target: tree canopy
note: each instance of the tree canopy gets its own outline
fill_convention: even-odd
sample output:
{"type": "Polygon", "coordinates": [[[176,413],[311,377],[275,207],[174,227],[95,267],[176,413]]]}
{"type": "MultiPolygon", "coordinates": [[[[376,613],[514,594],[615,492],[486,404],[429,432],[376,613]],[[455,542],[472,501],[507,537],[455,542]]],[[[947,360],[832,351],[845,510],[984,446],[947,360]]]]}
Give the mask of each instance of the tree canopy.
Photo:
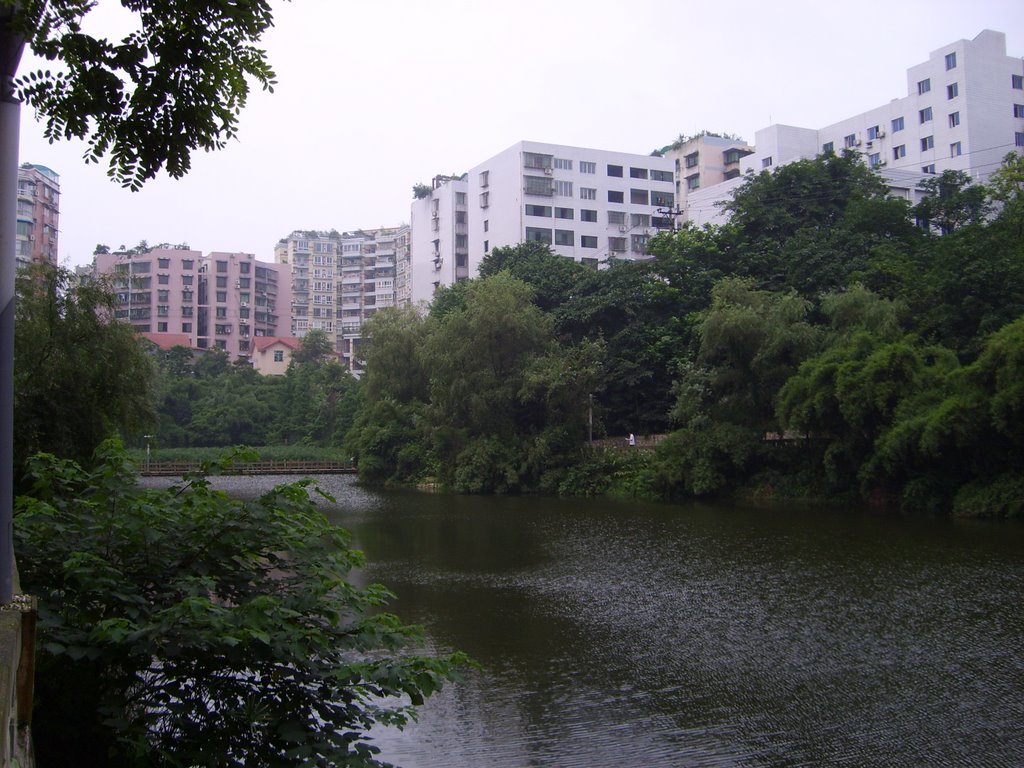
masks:
{"type": "Polygon", "coordinates": [[[45,124],[44,135],[51,140],[78,137],[88,144],[85,160],[96,163],[109,156],[108,174],[121,185],[137,190],[162,169],[175,179],[189,172],[194,151],[219,149],[238,134],[238,118],[250,94],[250,80],[267,90],[274,88],[275,76],[257,42],[273,21],[270,1],[220,2],[213,0],[135,0],[123,4],[135,14],[136,28],[117,41],[86,33],[85,18],[96,4],[82,0],[0,0],[0,5],[16,9],[12,19],[0,14],[0,24],[24,38],[36,55],[58,66],[24,73],[15,81],[17,96],[34,107],[45,124]]]}
{"type": "Polygon", "coordinates": [[[88,461],[98,444],[111,435],[130,437],[140,434],[155,422],[154,393],[155,369],[131,326],[113,319],[115,301],[111,290],[102,283],[74,284],[69,271],[38,265],[20,273],[17,282],[14,358],[15,365],[14,390],[15,465],[19,470],[33,453],[44,451],[80,461],[88,461]]]}

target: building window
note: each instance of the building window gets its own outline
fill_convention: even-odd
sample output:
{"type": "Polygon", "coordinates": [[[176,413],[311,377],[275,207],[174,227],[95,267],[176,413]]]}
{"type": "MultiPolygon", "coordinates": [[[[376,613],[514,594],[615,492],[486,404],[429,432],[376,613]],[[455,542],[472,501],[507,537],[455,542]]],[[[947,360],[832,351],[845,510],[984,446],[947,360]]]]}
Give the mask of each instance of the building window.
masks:
{"type": "Polygon", "coordinates": [[[699,152],[695,152],[690,154],[689,154],[684,157],[684,164],[686,168],[692,168],[697,166],[699,162],[699,152]]]}
{"type": "Polygon", "coordinates": [[[525,215],[530,216],[546,217],[550,218],[552,214],[552,208],[548,206],[543,206],[527,204],[525,206],[525,215]]]}
{"type": "Polygon", "coordinates": [[[669,182],[673,182],[673,173],[670,171],[650,170],[650,178],[652,181],[669,182]]]}
{"type": "Polygon", "coordinates": [[[877,125],[867,128],[867,136],[868,140],[875,140],[879,138],[880,131],[880,127],[877,125]]]}
{"type": "Polygon", "coordinates": [[[188,271],[194,269],[194,260],[190,259],[182,259],[182,269],[188,271]]]}
{"type": "Polygon", "coordinates": [[[559,196],[564,196],[571,197],[573,194],[573,184],[571,181],[555,180],[555,194],[559,196]]]}
{"type": "Polygon", "coordinates": [[[772,166],[773,160],[772,156],[768,156],[763,158],[761,162],[762,164],[762,168],[768,168],[772,166]]]}
{"type": "Polygon", "coordinates": [[[227,276],[216,276],[216,288],[227,288],[227,276]]]}
{"type": "Polygon", "coordinates": [[[487,208],[489,205],[489,192],[484,192],[480,194],[479,198],[480,208],[487,208]]]}
{"type": "Polygon", "coordinates": [[[273,354],[273,358],[274,362],[284,362],[284,354],[283,350],[274,350],[273,354]]]}
{"type": "Polygon", "coordinates": [[[920,124],[931,121],[933,117],[933,112],[931,107],[927,107],[919,111],[920,124]]]}
{"type": "Polygon", "coordinates": [[[959,157],[962,153],[962,147],[960,141],[950,144],[950,157],[959,157]]]}
{"type": "Polygon", "coordinates": [[[613,211],[609,210],[607,213],[608,220],[608,224],[622,226],[626,224],[626,216],[625,212],[619,211],[613,211]]]}
{"type": "Polygon", "coordinates": [[[579,166],[579,172],[583,174],[596,174],[596,162],[580,161],[579,166]]]}
{"type": "Polygon", "coordinates": [[[949,114],[948,119],[950,128],[957,127],[960,123],[960,117],[959,112],[954,112],[949,114]]]}
{"type": "Polygon", "coordinates": [[[930,164],[922,167],[922,173],[932,175],[936,174],[936,168],[934,164],[930,164]]]}
{"type": "Polygon", "coordinates": [[[192,322],[183,322],[181,325],[181,333],[191,333],[192,329],[192,322]]]}
{"type": "Polygon", "coordinates": [[[957,53],[953,52],[945,55],[945,66],[947,71],[952,69],[956,67],[956,54],[957,53]]]}
{"type": "Polygon", "coordinates": [[[650,214],[631,214],[631,227],[635,228],[638,227],[650,227],[650,214]]]}
{"type": "Polygon", "coordinates": [[[541,242],[548,244],[552,244],[552,238],[551,229],[544,229],[540,228],[526,227],[526,241],[541,242]]]}
{"type": "Polygon", "coordinates": [[[881,162],[881,157],[880,153],[873,153],[868,155],[868,164],[870,168],[875,168],[879,166],[881,162]]]}
{"type": "Polygon", "coordinates": [[[1018,104],[1013,104],[1013,114],[1015,118],[1024,118],[1024,105],[1018,104]]]}
{"type": "Polygon", "coordinates": [[[250,273],[251,263],[246,261],[244,261],[239,264],[239,268],[240,274],[246,275],[250,273]]]}
{"type": "Polygon", "coordinates": [[[462,206],[466,205],[466,192],[456,192],[454,195],[454,201],[457,206],[462,206]]]}
{"type": "Polygon", "coordinates": [[[489,171],[486,170],[479,173],[479,180],[481,188],[487,188],[489,185],[489,171]]]}
{"type": "Polygon", "coordinates": [[[1024,147],[1024,132],[1015,132],[1015,146],[1020,147],[1024,147]]]}
{"type": "Polygon", "coordinates": [[[822,153],[827,153],[834,152],[834,142],[828,142],[822,145],[822,153]]]}
{"type": "Polygon", "coordinates": [[[553,156],[551,155],[528,152],[523,152],[523,167],[533,169],[550,169],[552,166],[553,156]]]}
{"type": "Polygon", "coordinates": [[[573,246],[575,241],[574,230],[569,230],[555,229],[555,239],[554,241],[555,245],[573,246]]]}
{"type": "Polygon", "coordinates": [[[157,260],[159,269],[169,269],[170,265],[170,258],[164,257],[159,257],[157,260]]]}
{"type": "Polygon", "coordinates": [[[687,189],[688,191],[697,190],[700,186],[700,174],[698,173],[685,178],[687,189]]]}
{"type": "Polygon", "coordinates": [[[954,83],[947,85],[947,99],[951,100],[958,96],[958,83],[954,83]]]}
{"type": "Polygon", "coordinates": [[[608,202],[613,203],[620,203],[620,204],[624,202],[624,193],[621,191],[617,191],[609,190],[607,194],[608,202]]]}
{"type": "Polygon", "coordinates": [[[228,270],[228,261],[222,261],[218,260],[216,263],[216,271],[219,273],[226,273],[228,270]]]}
{"type": "Polygon", "coordinates": [[[648,190],[640,189],[630,189],[630,203],[637,205],[649,205],[649,194],[648,190]]]}
{"type": "Polygon", "coordinates": [[[891,122],[891,128],[893,133],[904,130],[905,125],[903,116],[897,117],[899,118],[894,118],[891,122]]]}
{"type": "Polygon", "coordinates": [[[630,178],[641,179],[648,180],[648,169],[642,168],[630,167],[630,178]]]}
{"type": "Polygon", "coordinates": [[[917,85],[917,90],[919,95],[922,95],[930,91],[930,79],[925,79],[918,82],[917,85]]]}
{"type": "Polygon", "coordinates": [[[571,171],[573,167],[573,161],[570,159],[554,158],[554,168],[556,169],[567,170],[571,171]]]}
{"type": "Polygon", "coordinates": [[[226,291],[216,291],[216,301],[222,303],[227,302],[227,295],[226,291]]]}
{"type": "Polygon", "coordinates": [[[598,222],[598,213],[596,210],[582,209],[580,211],[580,220],[583,222],[598,222]]]}
{"type": "Polygon", "coordinates": [[[608,240],[609,247],[608,248],[610,252],[617,253],[622,253],[626,251],[626,237],[609,237],[608,240]]]}
{"type": "Polygon", "coordinates": [[[554,193],[554,186],[551,179],[546,177],[524,176],[524,193],[529,195],[546,196],[552,196],[554,193]]]}
{"type": "Polygon", "coordinates": [[[581,187],[579,190],[580,198],[586,200],[596,200],[596,188],[589,188],[581,187]]]}
{"type": "Polygon", "coordinates": [[[489,220],[484,220],[483,223],[483,231],[488,233],[489,229],[489,220]]]}
{"type": "Polygon", "coordinates": [[[906,146],[904,143],[893,148],[893,159],[896,160],[902,159],[906,154],[906,146]]]}
{"type": "Polygon", "coordinates": [[[485,254],[489,252],[489,240],[485,240],[484,243],[484,252],[485,254]]]}
{"type": "Polygon", "coordinates": [[[613,165],[609,164],[607,167],[607,175],[611,177],[623,177],[623,166],[619,165],[613,165]]]}
{"type": "Polygon", "coordinates": [[[856,134],[849,134],[844,137],[844,148],[850,148],[856,146],[856,134]]]}
{"type": "Polygon", "coordinates": [[[927,136],[921,139],[921,151],[926,151],[930,150],[934,148],[934,140],[933,136],[927,136]]]}
{"type": "Polygon", "coordinates": [[[650,204],[653,206],[664,207],[671,207],[674,202],[674,197],[673,193],[667,192],[652,191],[651,194],[650,204]]]}
{"type": "Polygon", "coordinates": [[[595,236],[591,236],[583,235],[580,239],[580,246],[583,248],[591,248],[596,249],[598,246],[598,238],[595,236]]]}
{"type": "Polygon", "coordinates": [[[168,332],[168,322],[157,322],[157,332],[168,332]]]}
{"type": "Polygon", "coordinates": [[[555,218],[566,219],[570,220],[574,219],[574,209],[572,208],[556,207],[554,210],[554,214],[555,218]]]}
{"type": "Polygon", "coordinates": [[[169,274],[158,274],[158,284],[163,285],[169,285],[169,274]]]}
{"type": "Polygon", "coordinates": [[[226,307],[216,307],[215,314],[216,318],[222,319],[227,317],[227,311],[226,307]]]}

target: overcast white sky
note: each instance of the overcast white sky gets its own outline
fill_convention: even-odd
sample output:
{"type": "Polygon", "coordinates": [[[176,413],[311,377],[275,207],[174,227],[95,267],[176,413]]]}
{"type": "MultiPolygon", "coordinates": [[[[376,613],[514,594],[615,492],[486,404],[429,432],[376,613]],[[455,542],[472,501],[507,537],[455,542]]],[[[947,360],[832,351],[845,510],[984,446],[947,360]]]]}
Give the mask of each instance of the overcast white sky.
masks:
{"type": "MultiPolygon", "coordinates": [[[[270,262],[275,242],[295,229],[356,229],[408,222],[412,185],[440,173],[460,173],[522,139],[646,154],[679,136],[705,129],[735,133],[752,142],[756,130],[775,122],[817,128],[906,95],[906,68],[926,60],[930,51],[988,28],[1007,33],[1007,54],[1024,57],[1024,2],[1013,0],[901,0],[854,3],[801,0],[698,2],[687,0],[381,0],[277,0],[275,28],[263,40],[280,83],[273,94],[254,92],[241,118],[240,138],[223,151],[195,156],[191,173],[178,182],[162,176],[134,194],[107,180],[105,166],[83,164],[83,144],[47,144],[30,108],[22,107],[21,161],[45,164],[61,176],[60,260],[69,265],[89,263],[95,244],[186,243],[200,251],[243,251],[270,262]]],[[[114,0],[100,0],[93,29],[117,28],[114,0]]],[[[25,53],[22,75],[38,63],[25,53]]]]}

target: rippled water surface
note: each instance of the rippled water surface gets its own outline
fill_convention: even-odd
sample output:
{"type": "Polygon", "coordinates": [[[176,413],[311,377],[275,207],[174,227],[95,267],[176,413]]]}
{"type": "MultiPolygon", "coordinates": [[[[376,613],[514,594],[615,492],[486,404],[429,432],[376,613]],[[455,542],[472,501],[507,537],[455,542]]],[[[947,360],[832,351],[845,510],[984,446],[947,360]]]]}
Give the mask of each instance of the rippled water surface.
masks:
{"type": "Polygon", "coordinates": [[[1024,526],[882,517],[842,509],[692,505],[676,506],[364,492],[345,478],[324,478],[340,500],[330,516],[350,529],[370,560],[361,578],[385,583],[400,596],[392,608],[407,621],[425,624],[435,648],[467,650],[483,667],[429,701],[416,726],[377,734],[383,757],[406,768],[548,766],[1024,766],[1024,608],[1024,526]]]}

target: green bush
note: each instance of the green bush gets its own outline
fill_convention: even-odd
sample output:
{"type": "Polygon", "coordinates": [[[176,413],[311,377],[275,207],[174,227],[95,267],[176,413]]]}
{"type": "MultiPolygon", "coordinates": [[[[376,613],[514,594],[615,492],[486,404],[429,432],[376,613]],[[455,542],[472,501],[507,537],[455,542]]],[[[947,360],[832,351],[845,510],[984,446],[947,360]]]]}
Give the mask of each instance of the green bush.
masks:
{"type": "Polygon", "coordinates": [[[380,584],[358,589],[346,580],[351,569],[362,564],[361,554],[349,547],[349,533],[330,524],[312,502],[306,483],[283,485],[254,500],[236,500],[211,489],[202,477],[162,491],[138,488],[132,465],[118,448],[105,444],[92,471],[45,454],[31,460],[32,493],[16,500],[15,541],[23,587],[40,598],[35,734],[40,765],[199,766],[376,766],[365,732],[375,723],[400,724],[466,660],[460,653],[437,658],[403,654],[403,647],[422,642],[420,631],[381,611],[392,595],[380,584]]]}

